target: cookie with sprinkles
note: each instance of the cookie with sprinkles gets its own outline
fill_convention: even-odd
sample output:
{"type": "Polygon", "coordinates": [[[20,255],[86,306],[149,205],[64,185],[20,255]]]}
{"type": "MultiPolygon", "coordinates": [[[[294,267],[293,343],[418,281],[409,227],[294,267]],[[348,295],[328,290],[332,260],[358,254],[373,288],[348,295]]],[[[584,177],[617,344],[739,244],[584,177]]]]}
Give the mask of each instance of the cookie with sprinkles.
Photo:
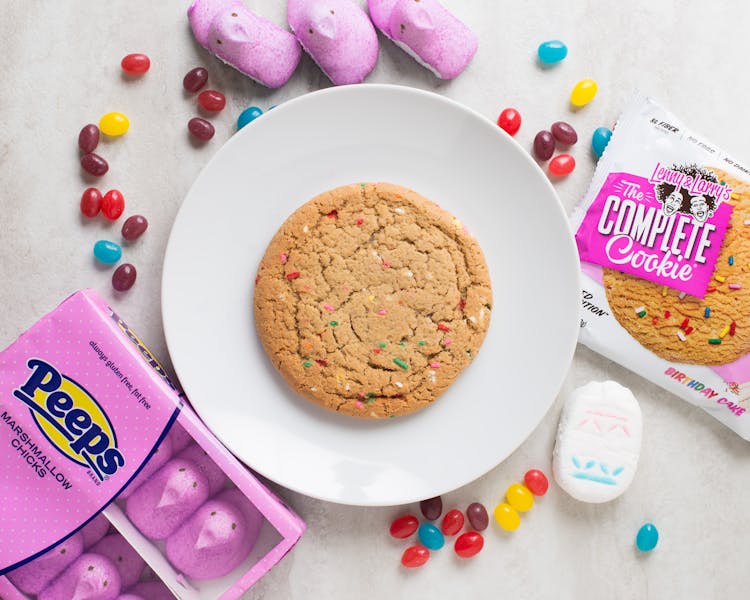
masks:
{"type": "Polygon", "coordinates": [[[716,175],[734,190],[730,201],[733,206],[731,218],[710,285],[704,298],[700,299],[633,276],[609,269],[603,269],[603,282],[610,307],[617,321],[641,344],[665,360],[682,363],[716,366],[731,363],[750,352],[750,223],[750,183],[730,176],[721,170],[712,168],[716,175]]]}
{"type": "Polygon", "coordinates": [[[302,396],[323,408],[361,418],[385,418],[408,414],[428,406],[446,390],[476,356],[489,326],[492,308],[492,294],[488,269],[480,247],[455,217],[413,191],[388,183],[363,183],[336,188],[313,198],[294,212],[273,237],[259,267],[254,296],[255,326],[267,355],[289,385],[302,396]]]}

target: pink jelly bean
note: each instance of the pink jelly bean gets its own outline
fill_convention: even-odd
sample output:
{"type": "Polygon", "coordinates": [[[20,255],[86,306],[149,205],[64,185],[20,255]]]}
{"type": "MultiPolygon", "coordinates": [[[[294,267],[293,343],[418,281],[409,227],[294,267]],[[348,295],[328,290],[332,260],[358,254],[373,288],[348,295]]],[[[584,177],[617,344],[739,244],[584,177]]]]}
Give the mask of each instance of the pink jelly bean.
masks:
{"type": "Polygon", "coordinates": [[[436,0],[422,0],[418,2],[411,0],[368,0],[370,16],[376,27],[424,66],[430,69],[438,77],[444,79],[452,79],[458,76],[469,64],[477,50],[478,42],[476,35],[463,23],[436,0]]]}
{"type": "Polygon", "coordinates": [[[327,0],[323,2],[316,0],[289,0],[287,12],[289,25],[303,47],[333,83],[337,85],[360,83],[374,69],[378,56],[378,44],[377,35],[371,21],[363,10],[351,0],[327,0]]]}
{"type": "Polygon", "coordinates": [[[192,461],[175,458],[168,462],[142,485],[128,498],[125,509],[126,514],[130,520],[143,534],[151,539],[164,539],[170,535],[208,498],[209,492],[208,483],[205,477],[192,461]]]}
{"type": "Polygon", "coordinates": [[[38,594],[37,600],[114,600],[119,596],[121,589],[120,575],[114,565],[108,558],[92,553],[84,553],[55,580],[38,594]]]}
{"type": "Polygon", "coordinates": [[[139,473],[128,486],[120,495],[119,498],[126,499],[144,483],[169,460],[171,459],[175,452],[173,446],[173,440],[170,436],[166,436],[158,447],[154,451],[148,461],[144,466],[139,473]]]}
{"type": "Polygon", "coordinates": [[[83,548],[87,549],[94,545],[106,535],[110,528],[110,521],[102,514],[101,513],[80,530],[83,538],[83,548]]]}
{"type": "Polygon", "coordinates": [[[299,63],[301,56],[301,49],[297,40],[293,35],[250,10],[239,0],[194,0],[188,10],[188,17],[194,36],[198,43],[222,60],[258,82],[270,88],[279,88],[288,81],[299,63]]]}
{"type": "Polygon", "coordinates": [[[84,547],[84,537],[78,532],[51,550],[34,560],[8,573],[7,577],[18,589],[27,594],[37,594],[50,582],[82,554],[84,547]]]}
{"type": "Polygon", "coordinates": [[[120,576],[122,587],[126,589],[138,582],[145,568],[146,564],[144,560],[122,535],[116,533],[106,536],[90,549],[91,552],[105,557],[112,561],[120,576]]]}
{"type": "Polygon", "coordinates": [[[192,461],[204,475],[208,483],[209,489],[209,497],[217,493],[223,488],[226,477],[223,472],[216,464],[202,447],[197,444],[191,444],[179,454],[179,458],[192,461]]]}

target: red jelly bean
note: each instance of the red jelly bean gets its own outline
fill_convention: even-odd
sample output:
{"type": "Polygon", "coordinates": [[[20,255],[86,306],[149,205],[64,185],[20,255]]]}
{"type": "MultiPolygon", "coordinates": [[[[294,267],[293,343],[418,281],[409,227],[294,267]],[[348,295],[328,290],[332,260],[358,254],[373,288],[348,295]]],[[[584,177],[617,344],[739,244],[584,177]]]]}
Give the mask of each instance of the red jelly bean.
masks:
{"type": "Polygon", "coordinates": [[[519,130],[521,126],[521,115],[515,108],[505,108],[500,114],[497,121],[498,126],[507,132],[509,135],[514,136],[519,130]]]}
{"type": "Polygon", "coordinates": [[[478,502],[474,502],[469,505],[466,511],[467,517],[472,528],[477,531],[483,531],[488,527],[489,521],[489,516],[484,505],[478,502]]]}
{"type": "Polygon", "coordinates": [[[442,513],[442,498],[439,496],[433,498],[421,501],[420,504],[420,509],[424,517],[429,520],[435,520],[439,518],[442,513]]]}
{"type": "Polygon", "coordinates": [[[94,176],[102,176],[107,172],[109,167],[107,161],[99,155],[92,153],[88,153],[81,156],[80,163],[84,170],[94,176]]]}
{"type": "Polygon", "coordinates": [[[419,545],[415,545],[406,549],[403,554],[401,560],[402,565],[408,568],[415,568],[420,567],[426,563],[430,556],[430,552],[426,547],[419,545]]]}
{"type": "Polygon", "coordinates": [[[207,120],[199,117],[193,117],[188,123],[188,129],[192,136],[202,141],[208,141],[215,135],[215,127],[207,120]]]}
{"type": "Polygon", "coordinates": [[[215,90],[207,90],[198,95],[198,102],[206,111],[213,112],[219,112],[225,107],[226,101],[225,97],[222,93],[215,90]]]}
{"type": "Polygon", "coordinates": [[[543,161],[549,160],[553,155],[555,148],[555,141],[552,134],[548,131],[544,130],[536,134],[533,143],[533,148],[535,156],[540,160],[543,161]]]}
{"type": "Polygon", "coordinates": [[[112,276],[112,284],[114,289],[121,292],[129,290],[134,284],[136,279],[137,273],[135,268],[132,264],[124,263],[119,266],[114,272],[112,276]]]}
{"type": "Polygon", "coordinates": [[[118,190],[112,189],[105,194],[102,200],[101,212],[109,220],[117,220],[123,213],[125,206],[124,197],[118,190]]]}
{"type": "Polygon", "coordinates": [[[150,67],[150,59],[146,54],[136,53],[129,54],[124,57],[121,62],[121,66],[123,71],[131,75],[141,75],[147,72],[150,67]]]}
{"type": "Polygon", "coordinates": [[[146,230],[148,226],[148,222],[146,218],[140,215],[133,215],[126,220],[123,224],[121,231],[122,236],[125,240],[132,241],[141,236],[146,230]]]}
{"type": "Polygon", "coordinates": [[[548,479],[542,471],[535,469],[533,469],[526,472],[524,476],[524,482],[527,488],[536,496],[542,496],[547,492],[549,485],[548,479]]]}
{"type": "Polygon", "coordinates": [[[464,524],[464,515],[459,509],[451,509],[444,517],[441,524],[441,530],[444,535],[449,536],[456,535],[462,528],[464,524]]]}
{"type": "Polygon", "coordinates": [[[208,80],[208,72],[205,68],[197,67],[188,72],[184,77],[183,82],[183,86],[185,90],[191,93],[195,93],[205,86],[208,80]]]}
{"type": "Polygon", "coordinates": [[[80,209],[82,214],[90,218],[96,217],[100,213],[102,202],[102,194],[98,189],[91,187],[93,188],[88,188],[82,193],[80,204],[80,209]]]}
{"type": "Polygon", "coordinates": [[[484,540],[482,535],[475,531],[470,531],[463,534],[456,539],[454,546],[454,550],[457,555],[463,558],[473,557],[481,551],[484,545],[484,540]]]}
{"type": "Polygon", "coordinates": [[[566,122],[558,121],[551,126],[551,133],[558,142],[564,145],[574,145],[578,140],[578,135],[574,128],[566,122]]]}
{"type": "Polygon", "coordinates": [[[390,527],[390,534],[395,538],[404,539],[414,534],[417,530],[419,523],[417,517],[410,515],[405,515],[398,518],[393,521],[390,527]]]}
{"type": "Polygon", "coordinates": [[[574,157],[568,154],[561,154],[552,159],[549,165],[549,170],[552,175],[560,177],[569,175],[574,169],[576,164],[574,157]]]}
{"type": "Polygon", "coordinates": [[[98,145],[100,137],[100,130],[95,124],[87,124],[80,131],[78,139],[78,145],[81,151],[86,154],[93,152],[98,145]]]}

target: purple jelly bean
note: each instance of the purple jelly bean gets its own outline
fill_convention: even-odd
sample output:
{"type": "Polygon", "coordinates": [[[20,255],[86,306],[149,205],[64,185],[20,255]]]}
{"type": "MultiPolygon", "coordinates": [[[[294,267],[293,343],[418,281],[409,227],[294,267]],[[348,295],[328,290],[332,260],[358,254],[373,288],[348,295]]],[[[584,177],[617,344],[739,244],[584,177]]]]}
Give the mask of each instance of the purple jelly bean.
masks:
{"type": "Polygon", "coordinates": [[[100,137],[100,130],[95,124],[87,124],[80,131],[78,139],[78,145],[81,151],[86,154],[91,153],[95,150],[98,145],[100,137]]]}
{"type": "Polygon", "coordinates": [[[544,130],[537,133],[534,139],[533,146],[534,153],[537,158],[542,161],[549,160],[553,155],[555,148],[555,141],[552,134],[548,131],[544,130]]]}
{"type": "Polygon", "coordinates": [[[80,161],[81,167],[87,172],[95,176],[102,176],[108,171],[109,166],[106,160],[97,154],[92,153],[88,153],[81,156],[80,161]]]}
{"type": "Polygon", "coordinates": [[[551,127],[551,132],[554,137],[560,144],[569,146],[573,145],[577,142],[578,138],[577,132],[575,130],[571,125],[565,122],[557,121],[551,127]]]}
{"type": "Polygon", "coordinates": [[[439,518],[442,513],[443,506],[441,497],[437,496],[420,502],[420,509],[424,517],[429,520],[435,520],[439,518]]]}

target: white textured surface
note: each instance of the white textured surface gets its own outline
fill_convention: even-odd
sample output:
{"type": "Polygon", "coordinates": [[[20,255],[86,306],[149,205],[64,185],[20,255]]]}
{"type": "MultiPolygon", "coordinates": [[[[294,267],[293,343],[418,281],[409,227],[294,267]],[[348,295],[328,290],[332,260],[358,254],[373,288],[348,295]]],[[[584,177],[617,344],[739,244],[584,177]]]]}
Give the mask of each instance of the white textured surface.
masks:
{"type": "MultiPolygon", "coordinates": [[[[74,289],[91,286],[103,291],[159,356],[166,357],[159,307],[161,262],[172,221],[195,175],[233,131],[240,110],[254,104],[264,108],[329,83],[306,56],[290,83],[275,93],[264,89],[209,56],[191,40],[185,15],[188,2],[72,1],[56,3],[28,0],[5,4],[0,26],[2,48],[0,209],[0,345],[4,346],[74,289]],[[103,143],[101,150],[112,166],[100,186],[122,189],[130,212],[144,213],[152,224],[143,239],[125,249],[125,256],[139,268],[139,281],[129,294],[115,299],[109,285],[110,270],[95,266],[90,247],[100,237],[119,238],[119,226],[81,220],[76,208],[84,183],[78,170],[76,140],[80,126],[111,110],[121,110],[131,118],[131,130],[124,138],[103,143]],[[194,147],[187,138],[186,121],[196,113],[194,98],[182,95],[182,75],[200,63],[210,68],[210,86],[227,93],[228,107],[214,119],[218,135],[206,148],[194,147]],[[118,66],[122,55],[138,50],[152,57],[152,70],[140,81],[125,81],[118,66]]],[[[631,388],[640,401],[644,420],[644,442],[638,474],[626,495],[600,506],[579,504],[555,487],[524,516],[520,530],[509,536],[490,526],[484,551],[471,561],[459,562],[447,547],[418,572],[404,572],[397,564],[406,544],[387,537],[388,523],[405,508],[375,509],[349,508],[283,494],[309,523],[309,531],[296,549],[246,596],[254,599],[445,598],[746,598],[749,586],[750,522],[744,497],[750,487],[750,446],[706,414],[581,347],[565,387],[567,391],[592,379],[613,379],[631,388]],[[659,547],[648,557],[634,551],[635,534],[644,521],[652,521],[660,529],[659,547]]],[[[444,0],[479,34],[480,50],[467,71],[454,82],[440,82],[382,37],[379,63],[368,81],[398,83],[434,90],[458,100],[494,119],[503,106],[517,106],[525,118],[518,142],[528,147],[537,131],[562,118],[577,127],[583,141],[574,149],[579,168],[557,188],[568,211],[583,194],[594,168],[586,140],[595,127],[611,124],[635,87],[657,98],[687,123],[742,160],[750,158],[748,100],[750,88],[745,61],[750,12],[744,2],[651,1],[623,2],[514,2],[444,0]],[[567,60],[553,69],[541,69],[534,60],[537,43],[550,38],[564,39],[571,49],[567,60]],[[568,110],[567,95],[577,79],[597,78],[600,90],[595,102],[574,114],[568,110]]],[[[508,486],[532,466],[548,470],[560,405],[559,401],[529,440],[503,464],[473,484],[445,496],[446,506],[465,506],[475,499],[493,507],[508,486]]],[[[493,435],[492,424],[478,422],[474,431],[460,431],[436,444],[470,444],[474,435],[493,435]]],[[[249,5],[278,23],[284,23],[284,3],[279,0],[253,0],[249,5]]],[[[314,144],[316,140],[289,139],[289,144],[314,144]]],[[[405,447],[404,453],[430,450],[405,447]]]]}

